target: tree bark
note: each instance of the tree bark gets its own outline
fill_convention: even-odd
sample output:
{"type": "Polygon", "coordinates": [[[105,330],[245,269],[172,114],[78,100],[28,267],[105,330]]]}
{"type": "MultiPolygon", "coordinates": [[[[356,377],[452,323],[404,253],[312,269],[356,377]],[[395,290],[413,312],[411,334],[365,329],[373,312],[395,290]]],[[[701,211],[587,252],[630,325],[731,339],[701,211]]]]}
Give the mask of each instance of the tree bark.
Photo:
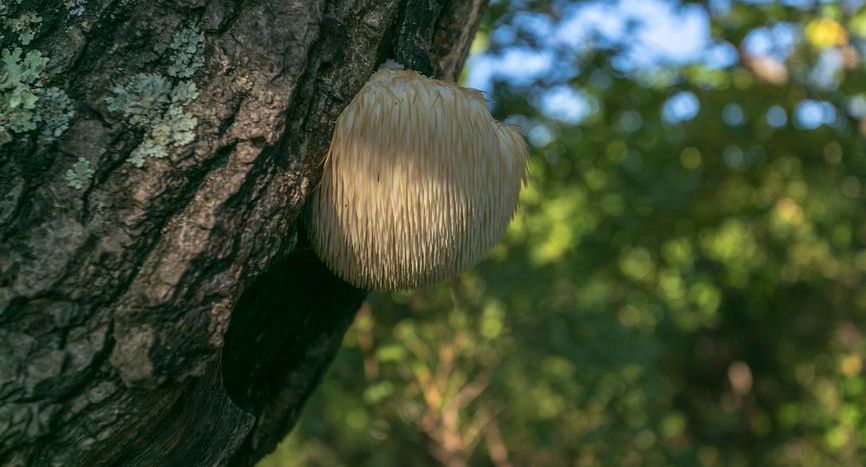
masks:
{"type": "Polygon", "coordinates": [[[333,277],[310,251],[302,225],[303,203],[317,183],[335,119],[380,62],[391,57],[417,57],[415,47],[427,48],[434,76],[453,80],[462,65],[486,0],[164,0],[28,0],[0,2],[0,42],[7,79],[0,104],[0,465],[70,466],[137,465],[253,465],[288,432],[332,357],[365,294],[333,277]],[[38,97],[30,116],[26,99],[13,100],[9,77],[33,50],[49,60],[36,80],[21,75],[19,85],[38,97]],[[61,111],[56,120],[42,106],[54,102],[61,111]],[[410,39],[402,32],[409,23],[410,39]]]}

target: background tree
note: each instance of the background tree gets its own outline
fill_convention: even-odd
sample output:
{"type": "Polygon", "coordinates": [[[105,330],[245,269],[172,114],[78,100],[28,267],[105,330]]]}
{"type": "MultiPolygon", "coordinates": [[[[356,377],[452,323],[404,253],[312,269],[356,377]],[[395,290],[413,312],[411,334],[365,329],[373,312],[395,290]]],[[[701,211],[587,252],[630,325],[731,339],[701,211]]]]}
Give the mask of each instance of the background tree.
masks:
{"type": "Polygon", "coordinates": [[[433,0],[412,2],[268,1],[0,0],[0,313],[0,465],[251,465],[288,431],[338,345],[363,295],[329,275],[305,246],[300,224],[302,204],[316,182],[335,118],[380,62],[394,57],[452,80],[463,61],[485,2],[433,0]]]}
{"type": "Polygon", "coordinates": [[[377,295],[367,301],[321,391],[316,394],[298,430],[285,444],[269,465],[377,466],[444,465],[817,466],[861,465],[866,457],[866,339],[866,209],[863,186],[866,173],[866,9],[861,1],[590,1],[502,1],[491,5],[468,66],[466,82],[486,88],[497,115],[523,127],[533,149],[530,183],[508,236],[479,267],[451,283],[408,293],[377,295]]]}

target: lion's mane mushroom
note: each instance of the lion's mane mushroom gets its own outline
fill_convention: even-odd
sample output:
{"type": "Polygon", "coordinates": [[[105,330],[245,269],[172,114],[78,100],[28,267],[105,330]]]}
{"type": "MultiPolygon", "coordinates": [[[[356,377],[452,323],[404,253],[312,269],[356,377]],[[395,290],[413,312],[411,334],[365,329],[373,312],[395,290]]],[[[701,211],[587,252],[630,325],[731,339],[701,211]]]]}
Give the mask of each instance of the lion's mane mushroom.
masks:
{"type": "Polygon", "coordinates": [[[318,255],[335,274],[359,288],[385,290],[416,287],[446,279],[474,265],[502,235],[515,212],[520,188],[525,180],[528,155],[524,139],[516,129],[492,119],[481,92],[425,77],[413,71],[397,69],[387,64],[371,77],[337,120],[320,185],[312,200],[309,221],[310,239],[318,255]]]}

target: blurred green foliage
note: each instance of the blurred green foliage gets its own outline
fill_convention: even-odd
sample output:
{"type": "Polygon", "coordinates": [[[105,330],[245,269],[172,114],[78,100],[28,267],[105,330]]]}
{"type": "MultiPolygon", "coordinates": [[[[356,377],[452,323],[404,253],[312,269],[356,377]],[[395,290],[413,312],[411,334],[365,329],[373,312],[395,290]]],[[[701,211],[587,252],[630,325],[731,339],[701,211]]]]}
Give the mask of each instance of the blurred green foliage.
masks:
{"type": "MultiPolygon", "coordinates": [[[[736,63],[719,68],[691,64],[626,74],[612,65],[617,48],[591,48],[571,57],[581,71],[563,80],[545,79],[523,86],[498,81],[494,87],[495,115],[523,125],[533,147],[531,178],[509,233],[483,264],[449,283],[411,292],[369,297],[323,385],[311,400],[297,429],[262,466],[422,466],[427,465],[564,466],[727,466],[731,465],[860,466],[866,458],[866,283],[866,207],[862,185],[866,174],[866,112],[856,108],[866,89],[863,61],[866,11],[831,4],[801,8],[770,2],[747,2],[714,11],[710,18],[713,39],[732,44],[739,52],[736,63]],[[783,23],[801,31],[792,53],[782,61],[748,55],[740,44],[752,30],[783,23]],[[591,112],[578,123],[566,123],[544,116],[537,95],[545,89],[565,83],[592,101],[591,112]],[[663,117],[666,102],[683,90],[697,97],[698,113],[674,122],[663,117]],[[796,121],[796,111],[806,100],[833,106],[834,118],[817,126],[796,121]],[[815,85],[811,78],[828,49],[844,58],[830,85],[815,85]]],[[[556,9],[545,3],[497,2],[490,9],[481,37],[489,50],[507,46],[486,40],[526,8],[556,20],[556,9]]]]}

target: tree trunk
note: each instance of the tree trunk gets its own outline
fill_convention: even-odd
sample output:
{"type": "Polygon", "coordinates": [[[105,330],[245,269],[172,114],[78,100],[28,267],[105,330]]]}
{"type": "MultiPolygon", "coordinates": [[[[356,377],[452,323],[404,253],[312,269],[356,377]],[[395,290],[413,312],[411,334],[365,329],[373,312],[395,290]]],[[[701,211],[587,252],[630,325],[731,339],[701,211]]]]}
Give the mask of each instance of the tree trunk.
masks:
{"type": "Polygon", "coordinates": [[[486,0],[164,0],[0,0],[0,202],[0,465],[70,466],[137,465],[253,465],[288,432],[334,354],[364,294],[333,277],[309,250],[302,224],[302,205],[316,184],[336,116],[385,58],[417,57],[419,46],[438,78],[453,79],[463,62],[486,0]]]}

